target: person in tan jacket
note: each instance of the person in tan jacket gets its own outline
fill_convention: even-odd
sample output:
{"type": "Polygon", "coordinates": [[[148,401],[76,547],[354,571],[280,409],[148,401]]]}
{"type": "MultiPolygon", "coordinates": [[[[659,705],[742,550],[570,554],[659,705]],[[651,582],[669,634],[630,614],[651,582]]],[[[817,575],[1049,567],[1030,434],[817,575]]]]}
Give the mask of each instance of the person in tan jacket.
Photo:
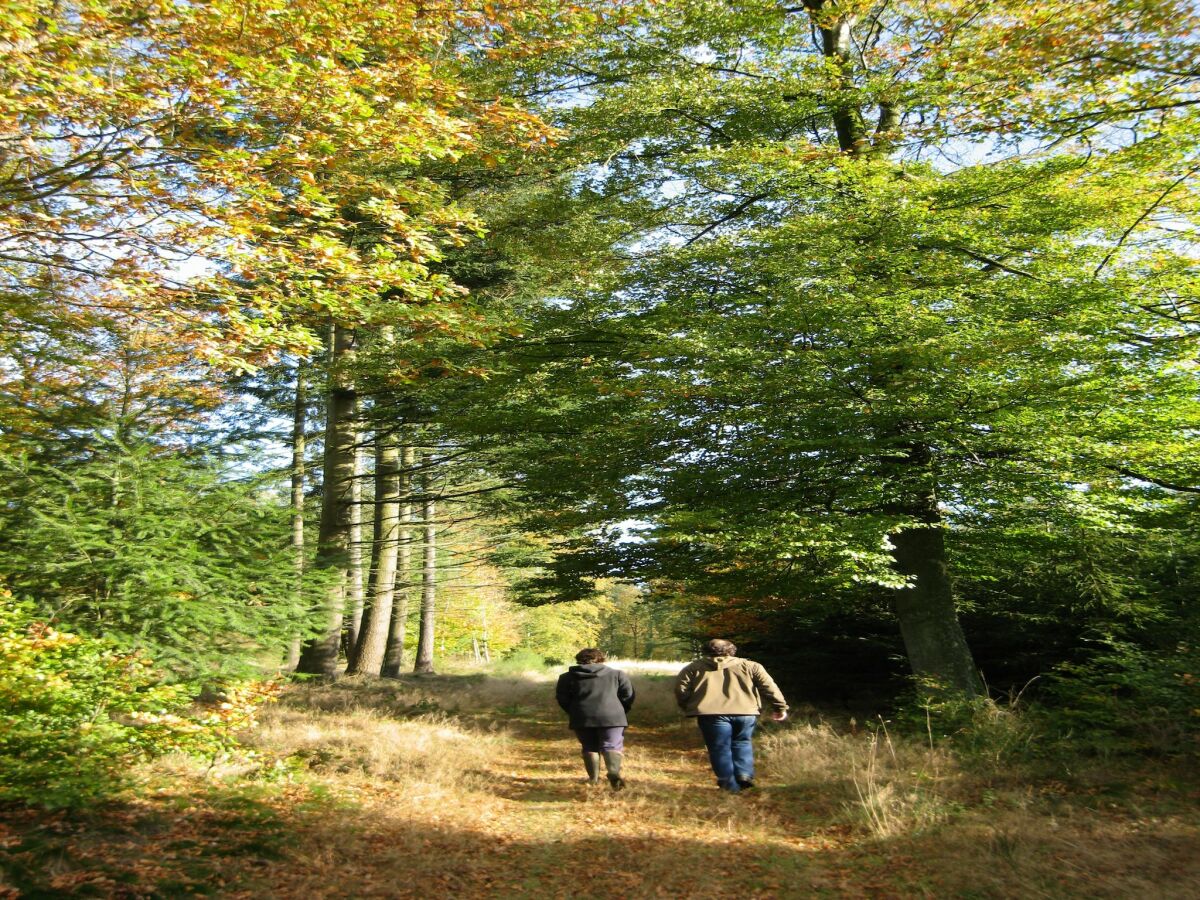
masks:
{"type": "Polygon", "coordinates": [[[752,660],[736,658],[737,646],[727,640],[713,639],[703,647],[704,657],[689,664],[677,675],[675,686],[676,701],[685,715],[696,718],[720,789],[733,793],[753,787],[754,763],[751,740],[765,701],[770,706],[772,720],[786,720],[788,705],[782,693],[764,667],[752,660]]]}

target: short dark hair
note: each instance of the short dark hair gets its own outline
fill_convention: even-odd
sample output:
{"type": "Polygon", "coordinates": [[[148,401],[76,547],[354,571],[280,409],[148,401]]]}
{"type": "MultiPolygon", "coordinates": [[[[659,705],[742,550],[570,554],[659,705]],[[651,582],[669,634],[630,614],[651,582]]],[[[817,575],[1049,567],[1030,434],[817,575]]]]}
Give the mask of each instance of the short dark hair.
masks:
{"type": "Polygon", "coordinates": [[[607,658],[605,653],[601,650],[597,648],[586,648],[579,651],[575,657],[577,664],[584,665],[605,662],[607,658]]]}
{"type": "Polygon", "coordinates": [[[736,656],[737,650],[737,646],[728,640],[720,639],[711,639],[703,647],[704,654],[711,657],[720,656],[736,656]]]}

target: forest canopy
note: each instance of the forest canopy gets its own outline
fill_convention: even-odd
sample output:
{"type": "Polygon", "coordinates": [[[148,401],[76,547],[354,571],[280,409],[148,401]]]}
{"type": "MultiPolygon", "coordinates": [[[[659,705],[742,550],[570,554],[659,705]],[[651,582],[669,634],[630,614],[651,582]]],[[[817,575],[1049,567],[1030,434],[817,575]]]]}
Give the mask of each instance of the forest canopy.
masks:
{"type": "Polygon", "coordinates": [[[424,2],[3,0],[0,52],[0,562],[12,659],[33,667],[49,627],[74,636],[70,659],[148,659],[166,691],[201,692],[281,675],[378,677],[516,659],[559,666],[588,644],[622,656],[685,659],[714,634],[733,639],[814,702],[887,709],[914,697],[988,698],[1037,682],[1033,695],[1068,721],[1134,739],[1149,717],[1195,734],[1200,546],[1197,217],[1200,212],[1200,18],[1190,2],[722,0],[424,2]]]}

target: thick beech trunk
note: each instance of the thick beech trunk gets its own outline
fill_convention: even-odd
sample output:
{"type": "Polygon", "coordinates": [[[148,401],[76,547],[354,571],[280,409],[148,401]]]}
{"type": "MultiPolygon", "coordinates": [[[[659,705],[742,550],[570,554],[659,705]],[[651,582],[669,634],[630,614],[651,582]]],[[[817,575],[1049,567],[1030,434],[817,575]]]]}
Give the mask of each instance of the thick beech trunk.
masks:
{"type": "Polygon", "coordinates": [[[400,450],[395,433],[380,429],[375,436],[375,510],[372,548],[372,563],[367,593],[368,603],[361,630],[347,673],[379,675],[383,665],[392,615],[397,569],[401,495],[400,450]]]}
{"type": "Polygon", "coordinates": [[[356,444],[357,398],[349,370],[354,357],[354,331],[344,326],[335,324],[331,341],[331,375],[327,405],[321,514],[316,559],[316,566],[333,572],[325,603],[326,618],[323,632],[305,644],[296,672],[333,678],[338,675],[338,652],[342,634],[349,570],[349,548],[351,531],[356,444]]]}
{"type": "MultiPolygon", "coordinates": [[[[294,564],[296,583],[295,587],[297,603],[302,599],[304,566],[304,504],[307,400],[305,380],[301,361],[297,360],[294,395],[291,472],[291,501],[292,519],[291,540],[294,556],[294,564]]],[[[299,663],[301,648],[301,639],[297,636],[289,643],[285,667],[293,671],[299,663]]]]}
{"type": "Polygon", "coordinates": [[[392,678],[399,677],[404,661],[405,641],[411,591],[412,543],[412,531],[411,526],[413,510],[411,495],[412,473],[416,457],[414,447],[405,444],[401,451],[398,492],[401,499],[397,537],[398,547],[395,585],[392,612],[381,675],[392,678]]]}
{"type": "MultiPolygon", "coordinates": [[[[972,697],[983,694],[983,686],[957,616],[946,554],[944,527],[937,505],[936,491],[930,486],[909,504],[898,504],[893,508],[920,523],[897,532],[891,537],[896,568],[911,579],[911,586],[896,592],[895,608],[910,665],[914,673],[949,694],[972,697]]],[[[929,470],[931,461],[928,447],[918,444],[910,447],[907,464],[929,470]]],[[[932,473],[924,481],[932,485],[932,473]]]]}
{"type": "Polygon", "coordinates": [[[431,476],[427,472],[422,480],[424,532],[424,558],[422,570],[422,596],[420,616],[420,627],[414,672],[418,674],[434,674],[433,657],[435,637],[436,588],[436,534],[434,521],[436,506],[432,494],[431,476]]]}

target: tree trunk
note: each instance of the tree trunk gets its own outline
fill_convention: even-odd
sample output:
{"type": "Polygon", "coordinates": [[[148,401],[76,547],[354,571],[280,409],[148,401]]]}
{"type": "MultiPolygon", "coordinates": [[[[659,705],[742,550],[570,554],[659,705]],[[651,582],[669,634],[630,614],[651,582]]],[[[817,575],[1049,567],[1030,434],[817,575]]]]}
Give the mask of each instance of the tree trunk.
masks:
{"type": "Polygon", "coordinates": [[[486,600],[481,598],[481,629],[482,647],[481,645],[482,658],[484,662],[490,662],[489,638],[487,609],[486,600]]]}
{"type": "Polygon", "coordinates": [[[395,590],[387,643],[381,675],[390,678],[399,677],[404,663],[405,642],[411,589],[412,535],[411,527],[413,508],[411,496],[411,476],[416,457],[414,447],[404,443],[401,452],[401,463],[398,492],[401,500],[398,528],[398,545],[395,590]]]}
{"type": "MultiPolygon", "coordinates": [[[[844,15],[825,0],[804,0],[804,5],[818,30],[823,55],[841,69],[839,81],[847,96],[852,96],[854,86],[849,71],[853,64],[852,55],[853,42],[851,31],[856,20],[854,16],[844,15]]],[[[860,111],[854,103],[842,102],[833,108],[833,120],[840,150],[853,155],[859,154],[867,147],[865,133],[860,111]]]]}
{"type": "Polygon", "coordinates": [[[435,636],[436,582],[436,536],[434,518],[436,510],[432,492],[431,478],[427,470],[422,480],[424,532],[424,559],[422,571],[422,594],[419,636],[414,671],[418,674],[434,674],[433,655],[435,636]]]}
{"type": "Polygon", "coordinates": [[[338,673],[338,651],[341,638],[349,572],[349,549],[356,446],[357,395],[349,370],[354,358],[354,330],[335,324],[332,335],[330,360],[331,374],[327,405],[321,514],[316,559],[317,568],[332,570],[333,574],[326,598],[326,621],[323,633],[306,643],[296,672],[334,678],[338,673]]]}
{"type": "Polygon", "coordinates": [[[351,492],[351,513],[349,543],[349,562],[347,586],[347,603],[349,614],[346,626],[346,638],[347,658],[351,656],[359,641],[365,602],[363,536],[363,478],[364,472],[362,448],[358,444],[359,432],[356,426],[353,478],[351,492]]]}
{"type": "Polygon", "coordinates": [[[375,512],[373,532],[373,557],[367,594],[370,602],[347,674],[380,674],[386,651],[396,583],[401,498],[400,449],[395,434],[381,428],[377,430],[375,440],[375,512]]]}
{"type": "MultiPolygon", "coordinates": [[[[291,474],[292,543],[296,583],[295,587],[297,607],[302,600],[304,565],[304,503],[307,395],[302,363],[298,358],[296,371],[293,416],[291,474]]],[[[297,636],[289,643],[285,667],[293,671],[299,663],[301,648],[301,639],[297,636]]]]}
{"type": "MultiPolygon", "coordinates": [[[[898,506],[894,509],[920,522],[891,536],[896,569],[910,578],[911,586],[896,592],[895,608],[910,665],[915,675],[930,682],[946,694],[973,697],[983,694],[983,686],[957,615],[945,549],[944,528],[938,508],[935,488],[930,487],[912,503],[898,506]]],[[[928,448],[918,444],[910,447],[907,463],[929,469],[932,462],[928,448]]],[[[927,482],[933,484],[931,471],[927,482]]]]}

